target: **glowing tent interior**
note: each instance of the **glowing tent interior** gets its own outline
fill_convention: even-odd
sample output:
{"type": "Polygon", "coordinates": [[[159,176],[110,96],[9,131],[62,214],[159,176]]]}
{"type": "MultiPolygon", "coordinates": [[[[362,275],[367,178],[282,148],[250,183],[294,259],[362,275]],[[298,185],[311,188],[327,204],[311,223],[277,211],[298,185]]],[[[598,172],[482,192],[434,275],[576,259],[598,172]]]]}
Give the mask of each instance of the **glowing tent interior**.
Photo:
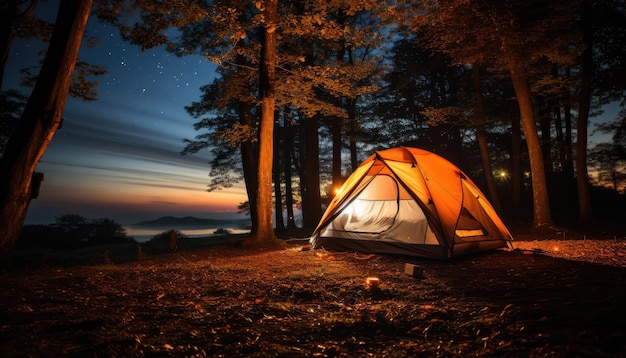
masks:
{"type": "Polygon", "coordinates": [[[405,147],[377,151],[361,164],[347,179],[329,205],[309,240],[313,249],[323,248],[328,250],[392,254],[439,259],[447,259],[477,252],[510,246],[513,237],[478,187],[455,165],[438,155],[421,149],[405,147]]]}

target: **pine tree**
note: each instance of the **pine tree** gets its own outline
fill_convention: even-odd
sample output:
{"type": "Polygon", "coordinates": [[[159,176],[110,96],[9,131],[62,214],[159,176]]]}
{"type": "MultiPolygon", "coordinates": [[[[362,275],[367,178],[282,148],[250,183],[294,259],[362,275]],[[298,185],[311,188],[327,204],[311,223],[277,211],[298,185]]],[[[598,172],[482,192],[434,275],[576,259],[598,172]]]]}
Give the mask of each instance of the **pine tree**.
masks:
{"type": "Polygon", "coordinates": [[[535,66],[546,59],[555,63],[571,62],[574,57],[567,50],[574,40],[568,37],[569,24],[573,21],[574,11],[563,1],[519,1],[515,0],[495,1],[484,0],[474,1],[451,0],[431,2],[418,9],[413,18],[409,19],[409,24],[414,28],[425,32],[425,44],[448,54],[454,59],[455,63],[470,63],[487,66],[490,70],[508,76],[511,80],[519,107],[522,126],[527,145],[530,160],[534,209],[533,226],[551,226],[553,222],[550,210],[543,155],[541,149],[536,123],[531,85],[535,69],[540,69],[544,66],[535,66]]]}

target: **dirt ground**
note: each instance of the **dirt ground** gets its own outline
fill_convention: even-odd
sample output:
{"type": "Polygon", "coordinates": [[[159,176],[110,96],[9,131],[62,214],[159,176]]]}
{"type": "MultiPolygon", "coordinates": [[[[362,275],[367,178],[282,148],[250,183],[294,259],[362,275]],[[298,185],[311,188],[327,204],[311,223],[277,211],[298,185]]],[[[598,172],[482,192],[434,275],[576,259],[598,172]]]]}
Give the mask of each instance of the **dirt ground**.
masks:
{"type": "Polygon", "coordinates": [[[512,249],[494,251],[449,262],[418,260],[412,258],[308,250],[296,241],[286,249],[251,251],[224,245],[183,249],[173,253],[149,254],[136,253],[135,259],[116,263],[114,257],[102,256],[101,263],[62,265],[28,263],[0,268],[0,357],[194,357],[411,357],[626,357],[626,241],[624,237],[583,237],[554,234],[550,237],[519,236],[512,249]],[[407,262],[423,268],[423,277],[414,277],[404,273],[407,262]],[[376,287],[366,285],[367,277],[378,277],[380,284],[376,287]]]}

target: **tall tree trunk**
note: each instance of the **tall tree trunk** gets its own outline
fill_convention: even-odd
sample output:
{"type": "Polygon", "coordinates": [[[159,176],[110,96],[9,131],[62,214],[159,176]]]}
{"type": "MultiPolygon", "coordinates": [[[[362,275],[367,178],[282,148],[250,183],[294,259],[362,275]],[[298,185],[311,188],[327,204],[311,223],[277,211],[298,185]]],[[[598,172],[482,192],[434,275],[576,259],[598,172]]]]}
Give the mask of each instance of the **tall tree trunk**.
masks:
{"type": "Polygon", "coordinates": [[[515,220],[521,220],[523,217],[522,212],[522,178],[523,178],[521,162],[521,148],[522,144],[519,114],[519,106],[517,106],[514,115],[512,112],[511,131],[511,172],[512,194],[512,211],[513,209],[512,218],[515,220]]]}
{"type": "Polygon", "coordinates": [[[570,103],[569,92],[568,92],[565,100],[564,107],[563,112],[564,110],[565,134],[564,138],[565,148],[565,153],[566,157],[564,169],[566,173],[568,178],[574,178],[574,172],[572,144],[572,127],[571,108],[570,103]]]}
{"type": "MultiPolygon", "coordinates": [[[[565,122],[565,150],[564,148],[565,156],[565,164],[563,168],[567,178],[574,178],[574,156],[572,142],[572,111],[571,104],[570,91],[566,89],[563,93],[563,119],[565,122]]],[[[570,76],[570,69],[568,68],[565,70],[568,77],[570,76]]]]}
{"type": "Polygon", "coordinates": [[[288,110],[285,110],[285,134],[283,142],[284,166],[285,184],[285,200],[287,216],[287,229],[293,229],[297,228],[294,215],[293,191],[292,184],[292,169],[291,165],[293,160],[292,154],[294,150],[293,146],[294,141],[293,140],[294,132],[292,123],[292,119],[288,110]]]}
{"type": "Polygon", "coordinates": [[[57,17],[45,60],[21,119],[7,144],[0,162],[0,257],[7,257],[11,255],[21,231],[31,197],[31,180],[36,165],[45,152],[56,131],[60,125],[69,90],[72,72],[76,63],[82,39],[89,16],[93,0],[61,0],[57,17]]]}
{"type": "MultiPolygon", "coordinates": [[[[539,122],[541,135],[540,139],[541,143],[542,153],[544,160],[545,171],[548,173],[553,173],[553,168],[551,154],[551,120],[542,114],[539,122]]],[[[539,112],[541,113],[545,111],[545,108],[539,112]]]]}
{"type": "Polygon", "coordinates": [[[262,31],[261,58],[259,77],[259,86],[261,113],[259,132],[258,186],[257,191],[257,218],[258,225],[256,234],[250,236],[248,244],[255,247],[271,246],[277,243],[273,229],[272,210],[272,180],[274,121],[276,100],[274,87],[276,60],[276,40],[277,8],[278,4],[277,0],[266,0],[264,3],[263,12],[265,24],[262,31]]]}
{"type": "Polygon", "coordinates": [[[561,174],[563,178],[569,179],[569,177],[565,175],[564,169],[566,165],[566,151],[562,119],[560,107],[557,102],[552,109],[554,113],[555,131],[555,137],[557,145],[558,151],[558,165],[561,174]]]}
{"type": "MultiPolygon", "coordinates": [[[[331,192],[329,193],[329,197],[334,197],[337,190],[338,191],[342,183],[342,125],[343,119],[338,116],[332,118],[331,125],[332,151],[332,168],[331,172],[332,178],[331,192]]],[[[345,44],[342,43],[337,52],[337,65],[341,67],[344,65],[345,48],[345,44]]],[[[337,19],[338,24],[343,25],[345,21],[345,17],[342,10],[338,10],[337,19]]],[[[341,98],[332,101],[339,106],[342,106],[343,102],[341,98]]]]}
{"type": "Polygon", "coordinates": [[[583,11],[582,15],[583,31],[583,40],[585,47],[581,55],[581,87],[579,101],[579,110],[577,123],[576,164],[576,172],[578,193],[579,213],[579,224],[586,227],[592,220],[591,200],[589,190],[587,160],[587,128],[591,97],[591,74],[593,65],[592,50],[593,27],[592,26],[592,10],[591,0],[583,0],[583,11]]]}
{"type": "Polygon", "coordinates": [[[542,149],[538,134],[533,108],[530,88],[525,71],[519,66],[514,64],[510,66],[509,71],[518,103],[523,130],[527,145],[530,163],[533,198],[533,226],[538,227],[546,225],[551,227],[553,223],[550,211],[548,193],[542,149]]]}
{"type": "MultiPolygon", "coordinates": [[[[348,132],[349,142],[349,148],[351,168],[351,172],[355,171],[359,165],[357,153],[357,130],[359,127],[356,117],[357,109],[357,101],[358,97],[352,98],[347,96],[346,101],[346,111],[348,115],[348,124],[349,128],[348,132]]],[[[354,65],[353,50],[349,48],[347,50],[348,56],[348,60],[350,65],[354,65]]]]}
{"type": "Polygon", "coordinates": [[[282,205],[281,175],[280,154],[281,154],[280,137],[281,129],[277,120],[275,123],[274,149],[273,168],[274,196],[275,210],[275,229],[277,232],[281,232],[285,229],[282,205]]]}
{"type": "Polygon", "coordinates": [[[489,154],[484,125],[482,123],[476,126],[476,136],[477,142],[481,156],[481,160],[487,188],[489,195],[489,200],[498,214],[503,215],[502,209],[497,191],[489,154]]]}
{"type": "MultiPolygon", "coordinates": [[[[258,225],[257,206],[257,199],[256,201],[258,178],[257,180],[258,167],[257,163],[258,153],[254,143],[249,141],[240,144],[244,181],[248,198],[251,222],[251,228],[250,232],[252,236],[256,233],[258,225]]],[[[239,103],[239,120],[242,125],[253,126],[250,104],[241,100],[239,103]]]]}
{"type": "Polygon", "coordinates": [[[302,158],[303,162],[302,191],[302,204],[303,224],[304,228],[311,229],[316,227],[322,215],[320,186],[319,175],[319,149],[318,120],[316,116],[306,117],[304,123],[304,155],[302,158]]]}
{"type": "Polygon", "coordinates": [[[356,128],[357,126],[356,119],[350,119],[350,126],[351,128],[349,138],[349,150],[350,154],[351,172],[355,171],[358,167],[360,163],[358,161],[357,145],[356,128]]]}
{"type": "Polygon", "coordinates": [[[340,188],[341,184],[342,176],[341,170],[342,166],[342,160],[341,156],[342,148],[342,118],[338,117],[333,117],[331,124],[332,150],[332,171],[331,169],[332,181],[331,192],[329,193],[329,197],[333,197],[336,191],[340,188]]]}
{"type": "Polygon", "coordinates": [[[477,142],[481,156],[481,160],[486,184],[490,198],[490,201],[496,211],[501,215],[503,215],[498,194],[497,193],[496,185],[491,164],[485,132],[484,117],[484,104],[482,92],[480,69],[478,65],[472,66],[473,78],[473,85],[476,110],[479,122],[476,126],[476,136],[477,142]]]}

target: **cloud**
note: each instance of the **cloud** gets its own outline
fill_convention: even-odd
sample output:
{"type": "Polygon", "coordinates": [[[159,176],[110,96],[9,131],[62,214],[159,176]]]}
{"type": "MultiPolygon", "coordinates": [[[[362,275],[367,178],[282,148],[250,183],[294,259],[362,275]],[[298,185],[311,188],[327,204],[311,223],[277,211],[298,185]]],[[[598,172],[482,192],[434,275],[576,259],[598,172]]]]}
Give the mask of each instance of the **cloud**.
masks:
{"type": "Polygon", "coordinates": [[[157,204],[172,205],[180,205],[180,204],[175,202],[159,201],[152,201],[153,204],[157,204]]]}
{"type": "MultiPolygon", "coordinates": [[[[106,67],[110,74],[95,79],[102,83],[97,89],[99,99],[90,103],[69,97],[65,107],[63,126],[55,135],[36,169],[45,173],[41,196],[31,203],[27,220],[54,216],[69,212],[107,217],[122,218],[161,211],[165,214],[199,213],[213,210],[232,211],[245,195],[242,185],[214,193],[207,193],[210,151],[183,156],[179,153],[186,147],[182,139],[195,137],[198,133],[192,126],[197,120],[187,114],[184,107],[200,99],[202,85],[212,82],[216,66],[200,56],[177,57],[160,48],[143,51],[138,47],[123,42],[114,28],[89,19],[88,32],[102,39],[96,47],[81,49],[80,58],[93,64],[106,67]]],[[[4,88],[19,88],[19,69],[37,62],[35,51],[39,49],[39,44],[17,39],[12,46],[12,55],[7,64],[4,88]]]]}

